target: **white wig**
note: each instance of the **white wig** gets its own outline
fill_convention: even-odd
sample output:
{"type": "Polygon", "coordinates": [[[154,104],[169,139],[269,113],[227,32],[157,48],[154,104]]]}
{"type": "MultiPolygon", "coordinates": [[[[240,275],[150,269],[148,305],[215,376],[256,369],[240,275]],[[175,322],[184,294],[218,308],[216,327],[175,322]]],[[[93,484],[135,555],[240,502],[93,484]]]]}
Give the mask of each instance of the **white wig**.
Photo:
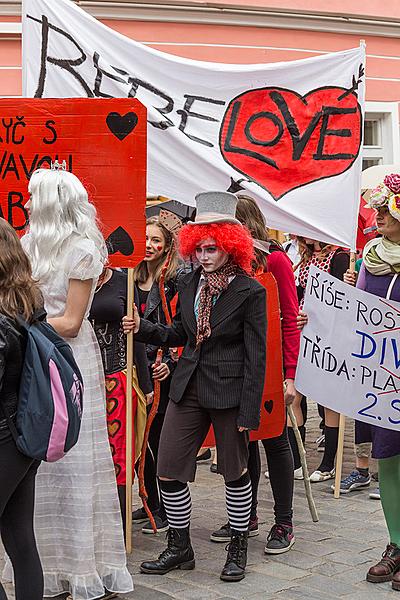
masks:
{"type": "Polygon", "coordinates": [[[105,243],[96,221],[96,209],[89,201],[87,192],[78,178],[68,171],[58,170],[38,169],[32,175],[29,185],[29,190],[31,197],[29,228],[29,253],[31,260],[34,277],[40,281],[45,280],[50,273],[56,270],[61,261],[64,243],[74,234],[83,239],[92,240],[105,262],[107,255],[105,243]]]}

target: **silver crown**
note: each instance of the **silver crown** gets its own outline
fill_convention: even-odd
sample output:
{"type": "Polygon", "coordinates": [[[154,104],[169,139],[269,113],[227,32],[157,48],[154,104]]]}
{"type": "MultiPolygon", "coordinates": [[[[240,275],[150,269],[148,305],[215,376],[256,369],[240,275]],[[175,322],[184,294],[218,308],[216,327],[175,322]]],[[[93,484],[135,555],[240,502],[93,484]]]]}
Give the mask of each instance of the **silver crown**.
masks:
{"type": "Polygon", "coordinates": [[[67,169],[67,167],[66,160],[63,160],[61,165],[57,159],[53,162],[51,162],[51,167],[50,165],[51,170],[56,171],[66,171],[67,169]]]}

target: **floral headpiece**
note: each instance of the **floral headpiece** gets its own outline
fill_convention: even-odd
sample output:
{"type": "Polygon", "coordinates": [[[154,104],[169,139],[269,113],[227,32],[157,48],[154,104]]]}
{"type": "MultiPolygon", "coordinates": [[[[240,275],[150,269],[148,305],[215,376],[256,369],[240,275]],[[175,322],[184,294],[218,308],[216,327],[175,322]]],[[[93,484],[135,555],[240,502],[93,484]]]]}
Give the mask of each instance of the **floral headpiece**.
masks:
{"type": "Polygon", "coordinates": [[[390,213],[394,218],[400,221],[400,174],[392,174],[386,176],[383,182],[376,187],[371,193],[368,200],[368,204],[370,208],[378,209],[384,206],[387,206],[390,213]]]}

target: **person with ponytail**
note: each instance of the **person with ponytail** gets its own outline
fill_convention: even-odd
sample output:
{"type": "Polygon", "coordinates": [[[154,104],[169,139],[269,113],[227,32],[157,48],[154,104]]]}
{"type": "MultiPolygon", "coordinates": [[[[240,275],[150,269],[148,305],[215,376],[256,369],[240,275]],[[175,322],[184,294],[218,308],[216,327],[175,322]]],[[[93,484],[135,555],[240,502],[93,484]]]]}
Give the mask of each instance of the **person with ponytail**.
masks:
{"type": "MultiPolygon", "coordinates": [[[[150,217],[146,224],[146,252],[144,258],[135,269],[136,292],[138,299],[137,305],[140,315],[153,323],[167,324],[165,310],[172,317],[171,303],[177,292],[177,283],[183,272],[179,264],[173,236],[169,223],[171,219],[175,221],[174,215],[162,209],[160,217],[150,217]],[[163,295],[167,306],[163,307],[163,295]],[[163,294],[159,286],[163,284],[163,294]]],[[[176,364],[176,355],[173,349],[165,347],[161,364],[156,367],[155,363],[158,349],[157,345],[146,343],[147,364],[151,380],[156,379],[160,380],[160,398],[157,412],[149,430],[149,440],[146,452],[144,471],[144,482],[148,497],[148,506],[154,518],[158,533],[167,531],[168,523],[162,499],[159,493],[159,484],[156,473],[156,469],[161,431],[164,421],[168,401],[171,376],[176,364]]],[[[132,518],[134,523],[143,523],[142,532],[146,534],[153,534],[153,529],[144,508],[141,507],[133,512],[132,518]]]]}
{"type": "MultiPolygon", "coordinates": [[[[24,360],[26,341],[26,335],[18,323],[18,318],[22,317],[26,322],[32,322],[35,312],[43,307],[43,299],[38,286],[32,277],[30,263],[12,226],[0,217],[0,523],[2,543],[11,561],[14,574],[16,600],[43,600],[43,572],[36,544],[33,526],[35,491],[35,480],[39,462],[22,454],[17,447],[8,424],[10,418],[15,422],[18,403],[18,392],[24,360]]],[[[6,600],[4,588],[0,582],[0,600],[6,600]]]]}
{"type": "Polygon", "coordinates": [[[231,529],[227,558],[219,578],[225,581],[239,581],[244,578],[247,559],[247,543],[251,504],[251,483],[247,467],[249,430],[258,429],[266,363],[266,291],[251,275],[254,256],[252,239],[249,232],[235,217],[237,198],[229,192],[204,192],[196,196],[197,210],[195,221],[183,227],[179,235],[179,250],[184,259],[195,258],[200,266],[179,282],[178,309],[171,326],[152,323],[141,317],[135,307],[134,319],[125,319],[125,329],[136,333],[136,340],[163,346],[185,346],[172,377],[165,420],[161,435],[158,459],[158,475],[169,526],[167,547],[156,560],[144,561],[141,566],[141,573],[162,575],[174,569],[194,569],[195,558],[190,539],[191,499],[188,483],[195,480],[196,457],[212,423],[214,430],[218,455],[218,472],[224,476],[227,510],[231,529]]]}

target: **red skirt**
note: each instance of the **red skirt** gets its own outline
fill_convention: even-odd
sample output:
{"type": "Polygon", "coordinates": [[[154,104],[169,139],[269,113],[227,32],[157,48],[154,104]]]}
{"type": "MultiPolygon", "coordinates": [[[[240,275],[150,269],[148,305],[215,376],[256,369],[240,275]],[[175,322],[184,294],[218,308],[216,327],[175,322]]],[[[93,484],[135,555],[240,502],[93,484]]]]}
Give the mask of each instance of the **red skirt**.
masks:
{"type": "MultiPolygon", "coordinates": [[[[111,375],[105,375],[107,422],[109,440],[116,474],[117,484],[122,486],[126,485],[126,376],[122,371],[111,375]]],[[[135,390],[132,388],[133,420],[134,421],[137,408],[137,398],[135,390]]],[[[134,450],[135,445],[133,438],[132,442],[134,450]]],[[[134,431],[132,426],[132,434],[134,437],[134,431]]],[[[133,456],[133,467],[135,461],[133,456]]]]}

